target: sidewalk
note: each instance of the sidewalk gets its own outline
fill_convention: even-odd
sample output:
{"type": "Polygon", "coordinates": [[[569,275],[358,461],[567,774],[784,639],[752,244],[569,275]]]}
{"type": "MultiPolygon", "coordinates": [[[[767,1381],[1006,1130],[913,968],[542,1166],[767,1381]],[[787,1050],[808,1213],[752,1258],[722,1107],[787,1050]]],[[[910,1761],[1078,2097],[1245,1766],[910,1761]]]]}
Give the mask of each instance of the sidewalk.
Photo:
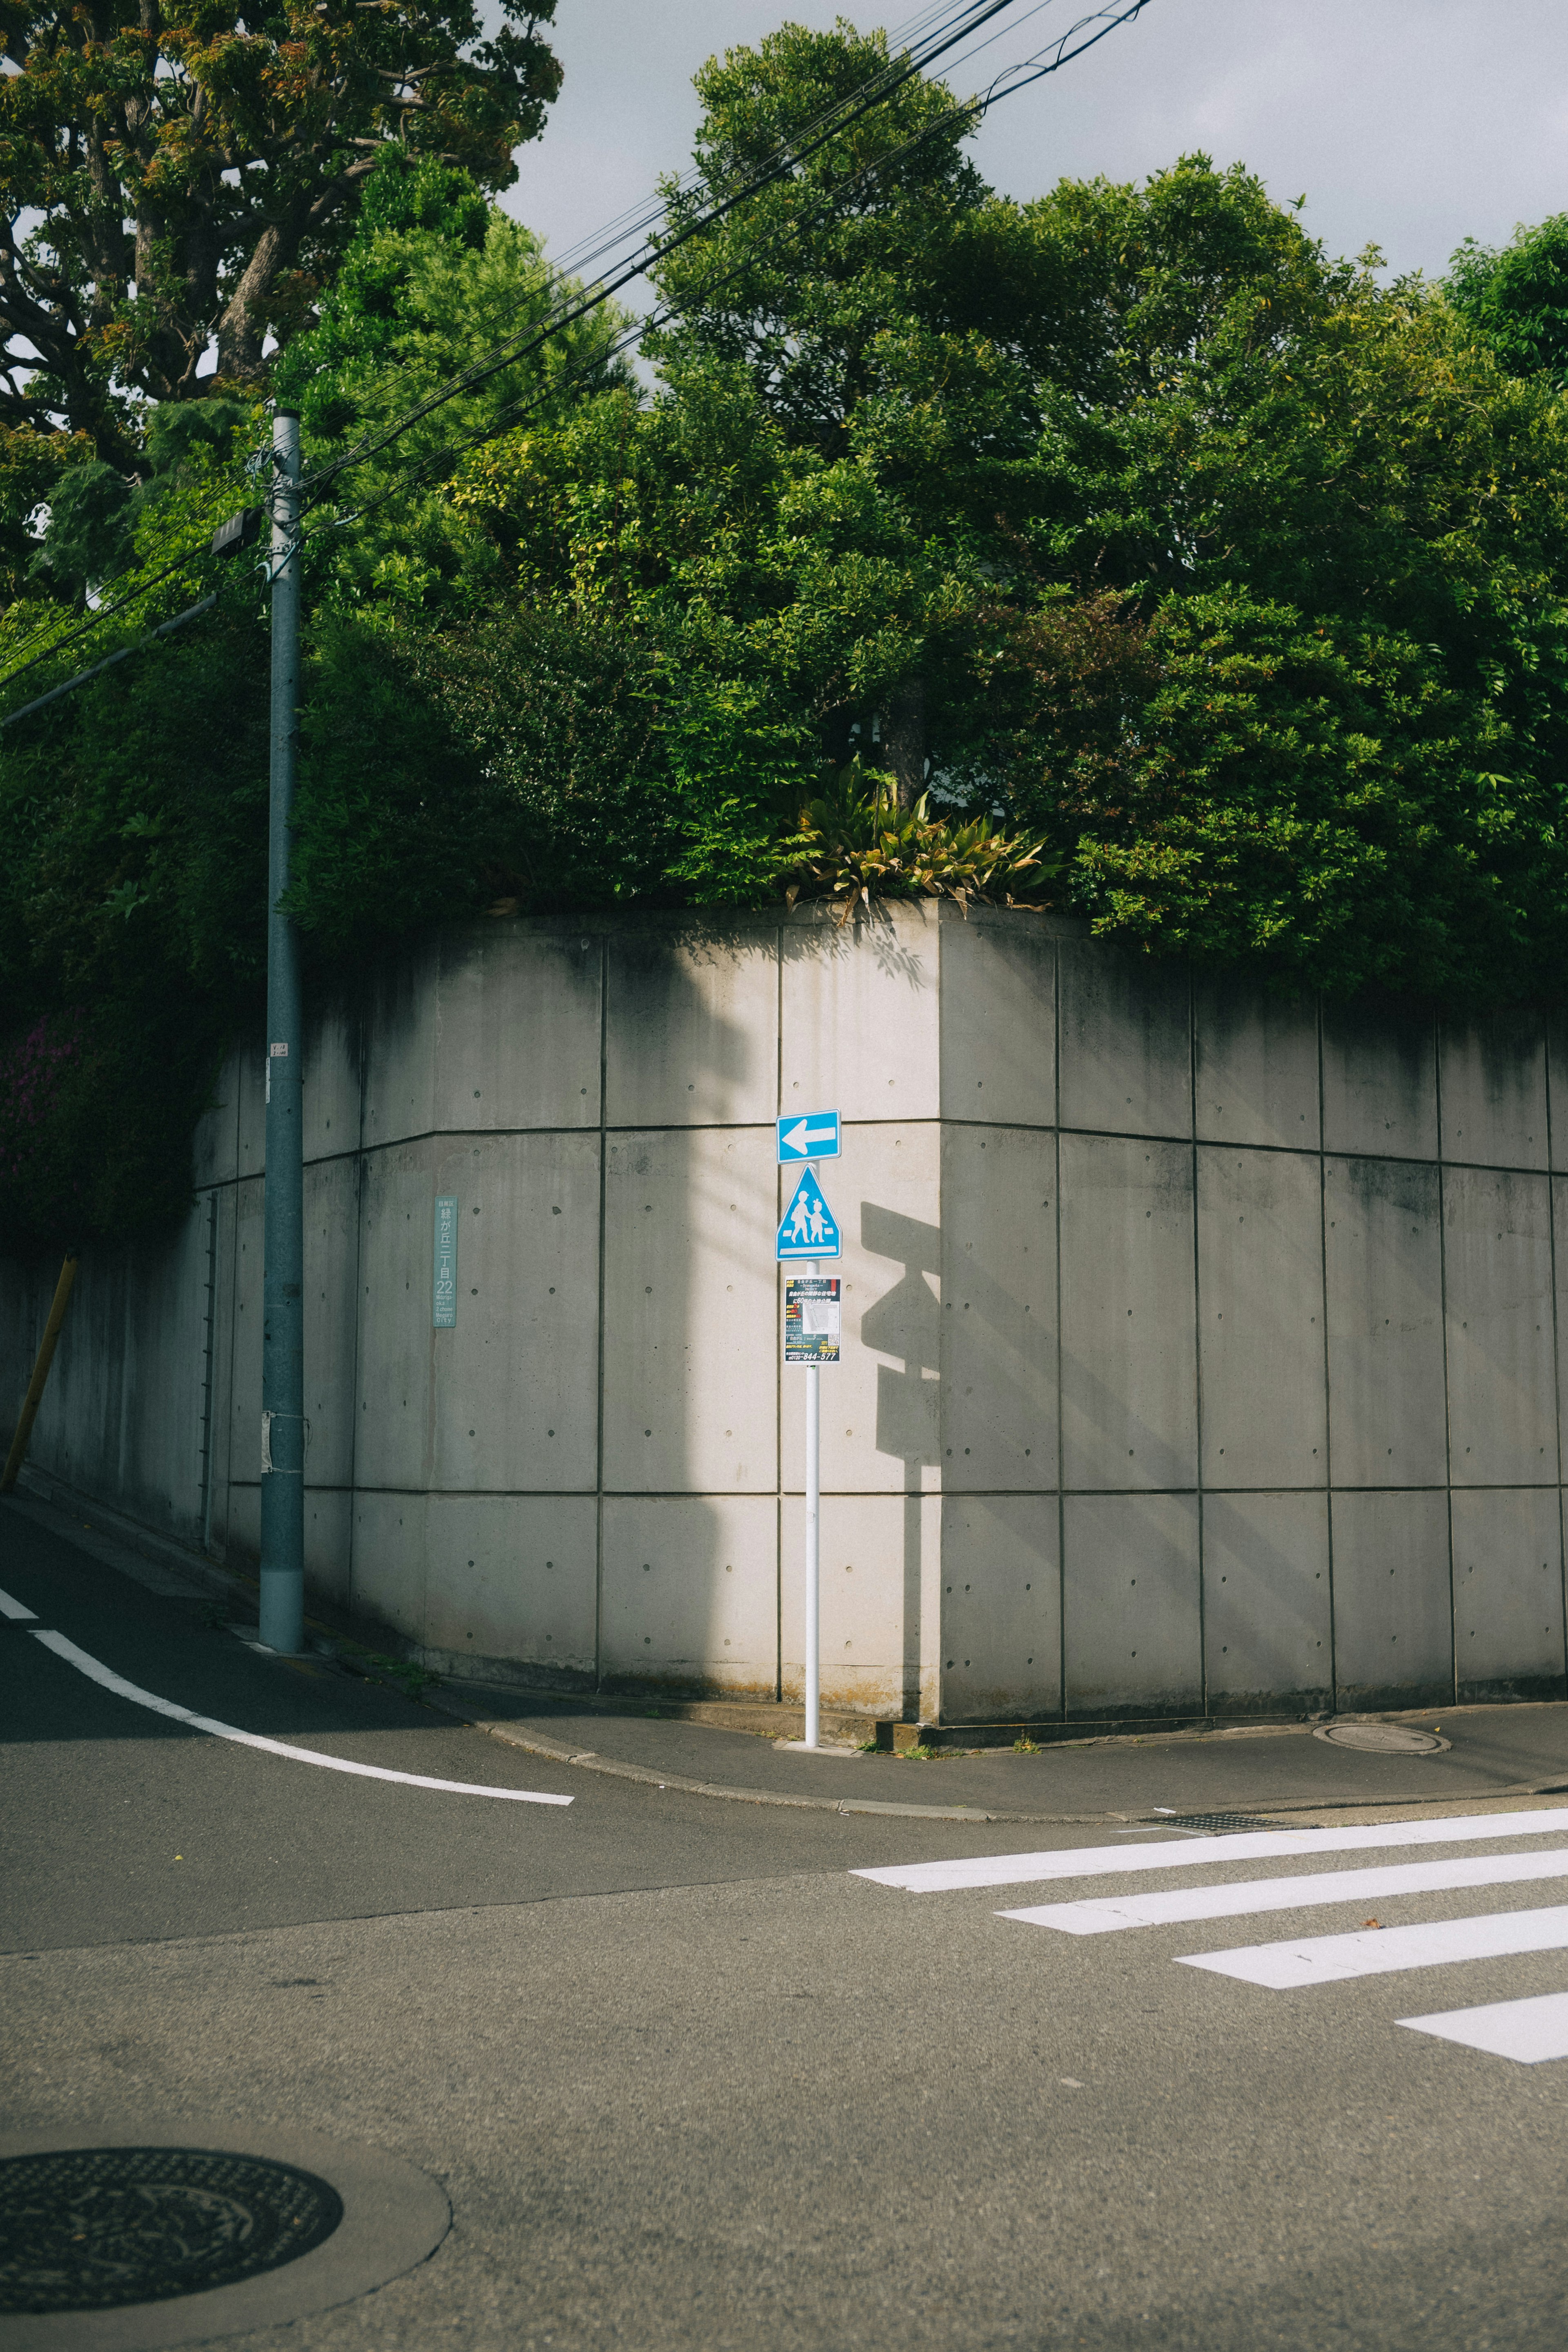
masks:
{"type": "Polygon", "coordinates": [[[709,1796],[761,1802],[1024,1820],[1146,1819],[1158,1813],[1278,1812],[1479,1801],[1568,1790],[1568,1703],[1462,1707],[1380,1720],[1442,1735],[1452,1747],[1431,1754],[1369,1754],[1331,1744],[1305,1726],[1146,1735],[1056,1744],[1033,1754],[991,1748],[976,1753],[938,1751],[928,1759],[882,1754],[782,1751],[766,1737],[660,1716],[651,1704],[628,1702],[624,1713],[491,1685],[447,1682],[425,1693],[426,1703],[536,1753],[709,1796]]]}
{"type": "MultiPolygon", "coordinates": [[[[1163,1815],[1341,1813],[1347,1809],[1423,1806],[1568,1796],[1568,1702],[1463,1706],[1377,1719],[1442,1735],[1452,1746],[1431,1754],[1365,1753],[1325,1742],[1308,1724],[1062,1738],[1030,1754],[1002,1747],[919,1755],[782,1750],[773,1740],[785,1709],[713,1706],[700,1712],[730,1718],[730,1724],[662,1711],[653,1700],[574,1700],[503,1685],[451,1680],[429,1685],[420,1696],[427,1707],[533,1753],[711,1799],[828,1810],[1024,1822],[1152,1822],[1163,1815]]],[[[97,1506],[77,1505],[89,1521],[30,1476],[8,1506],[163,1597],[218,1603],[237,1622],[254,1613],[254,1592],[243,1580],[97,1506]]],[[[336,1636],[322,1643],[352,1672],[359,1645],[336,1636]]],[[[824,1737],[842,1737],[851,1719],[825,1721],[824,1737]]]]}

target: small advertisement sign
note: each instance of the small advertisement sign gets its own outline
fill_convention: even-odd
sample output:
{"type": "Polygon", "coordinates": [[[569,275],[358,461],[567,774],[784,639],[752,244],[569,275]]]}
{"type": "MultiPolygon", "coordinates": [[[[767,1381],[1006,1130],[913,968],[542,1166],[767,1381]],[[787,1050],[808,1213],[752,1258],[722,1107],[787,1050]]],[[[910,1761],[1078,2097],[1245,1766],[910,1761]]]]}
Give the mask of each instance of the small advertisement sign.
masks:
{"type": "Polygon", "coordinates": [[[840,1358],[841,1316],[841,1278],[826,1276],[800,1276],[787,1280],[785,1293],[784,1339],[784,1363],[817,1364],[837,1362],[840,1358]]]}

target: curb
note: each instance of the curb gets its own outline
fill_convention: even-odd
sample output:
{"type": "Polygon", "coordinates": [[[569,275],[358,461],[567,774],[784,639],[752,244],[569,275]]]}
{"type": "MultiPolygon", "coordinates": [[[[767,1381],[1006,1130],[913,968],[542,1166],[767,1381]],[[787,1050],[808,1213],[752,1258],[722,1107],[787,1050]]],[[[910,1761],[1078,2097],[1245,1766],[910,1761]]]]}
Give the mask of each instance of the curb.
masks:
{"type": "MultiPolygon", "coordinates": [[[[1097,1812],[1068,1815],[964,1807],[936,1807],[881,1801],[787,1794],[698,1780],[605,1758],[535,1733],[520,1731],[511,1722],[478,1717],[438,1693],[426,1690],[419,1702],[507,1745],[551,1761],[681,1793],[723,1801],[851,1815],[871,1815],[987,1823],[1035,1823],[1058,1826],[1090,1825],[1109,1820],[1161,1827],[1160,1822],[1145,1815],[1097,1812]]],[[[1559,1779],[1542,1784],[1518,1784],[1480,1793],[1447,1798],[1424,1791],[1313,1801],[1231,1801],[1225,1810],[1268,1814],[1334,1812],[1443,1802],[1470,1807],[1510,1798],[1568,1793],[1568,1780],[1559,1779]]]]}
{"type": "MultiPolygon", "coordinates": [[[[519,1728],[509,1721],[478,1716],[437,1689],[426,1688],[415,1702],[521,1751],[609,1777],[719,1801],[837,1813],[986,1823],[1034,1823],[1051,1826],[1089,1826],[1108,1821],[1161,1825],[1147,1814],[1102,1811],[1068,1814],[961,1806],[931,1806],[881,1800],[794,1795],[704,1780],[613,1759],[519,1728]]],[[[172,1539],[153,1535],[101,1504],[73,1494],[68,1505],[56,1497],[71,1490],[26,1467],[18,1483],[23,1491],[5,1498],[26,1517],[155,1592],[255,1601],[255,1591],[242,1577],[172,1539]],[[79,1507],[94,1510],[94,1525],[71,1524],[79,1507]]],[[[1393,1806],[1445,1804],[1468,1807],[1510,1799],[1568,1793],[1568,1776],[1447,1798],[1427,1790],[1320,1801],[1231,1800],[1225,1810],[1268,1815],[1378,1811],[1393,1806]]]]}

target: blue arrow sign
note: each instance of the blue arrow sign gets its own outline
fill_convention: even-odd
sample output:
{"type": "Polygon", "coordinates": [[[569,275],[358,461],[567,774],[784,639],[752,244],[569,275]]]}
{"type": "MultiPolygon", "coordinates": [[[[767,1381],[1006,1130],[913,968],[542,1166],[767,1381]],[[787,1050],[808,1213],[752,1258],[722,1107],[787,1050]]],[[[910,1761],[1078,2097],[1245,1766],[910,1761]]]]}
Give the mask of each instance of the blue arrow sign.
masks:
{"type": "Polygon", "coordinates": [[[831,1109],[782,1118],[777,1121],[777,1156],[780,1165],[840,1155],[839,1114],[837,1109],[831,1109]]]}
{"type": "Polygon", "coordinates": [[[837,1258],[840,1254],[840,1233],[814,1175],[809,1169],[804,1172],[777,1234],[777,1259],[787,1262],[837,1258]]]}

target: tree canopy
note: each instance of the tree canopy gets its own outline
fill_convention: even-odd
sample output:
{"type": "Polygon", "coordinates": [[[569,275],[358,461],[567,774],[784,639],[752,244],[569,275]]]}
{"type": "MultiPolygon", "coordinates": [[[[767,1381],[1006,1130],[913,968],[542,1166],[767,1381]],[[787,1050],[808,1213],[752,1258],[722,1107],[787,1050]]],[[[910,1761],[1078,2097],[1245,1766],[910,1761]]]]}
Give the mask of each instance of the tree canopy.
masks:
{"type": "Polygon", "coordinates": [[[482,189],[506,187],[515,176],[513,148],[538,134],[562,74],[544,37],[556,0],[501,0],[488,37],[471,0],[275,0],[255,13],[211,0],[15,1],[4,12],[5,51],[12,70],[0,79],[0,425],[47,433],[58,424],[90,436],[99,457],[133,470],[140,450],[135,405],[263,385],[265,336],[285,340],[306,318],[352,232],[359,194],[388,141],[461,163],[482,189]],[[216,346],[217,384],[203,386],[203,366],[216,346]]]}
{"type": "MultiPolygon", "coordinates": [[[[274,363],[277,389],[300,408],[316,495],[307,544],[307,682],[293,894],[318,989],[433,923],[489,909],[760,905],[794,894],[956,890],[1080,910],[1102,936],[1297,991],[1392,990],[1468,1010],[1558,996],[1568,939],[1568,410],[1555,369],[1510,358],[1460,283],[1394,282],[1328,255],[1249,173],[1189,155],[1139,186],[1085,180],[1021,205],[987,188],[966,153],[966,119],[939,86],[912,82],[796,173],[688,239],[660,269],[650,384],[616,356],[625,320],[594,312],[363,457],[387,426],[553,299],[538,241],[493,206],[473,172],[401,142],[378,158],[328,285],[274,363]]],[[[0,981],[47,1131],[137,1054],[114,1024],[141,1005],[140,1040],[181,1023],[141,1118],[164,1134],[260,985],[265,622],[254,574],[234,573],[213,618],[0,737],[0,787],[15,855],[0,878],[0,981]]],[[[120,559],[149,578],[175,530],[232,505],[256,414],[214,398],[157,408],[136,478],[77,446],[32,593],[79,595],[120,559]]],[[[884,41],[793,26],[704,68],[696,183],[667,192],[677,226],[887,60],[884,41]]],[[[16,437],[0,498],[30,496],[41,457],[16,437]]],[[[137,1198],[179,1187],[149,1139],[137,1198]]],[[[100,1229],[134,1221],[100,1167],[100,1229]]]]}

